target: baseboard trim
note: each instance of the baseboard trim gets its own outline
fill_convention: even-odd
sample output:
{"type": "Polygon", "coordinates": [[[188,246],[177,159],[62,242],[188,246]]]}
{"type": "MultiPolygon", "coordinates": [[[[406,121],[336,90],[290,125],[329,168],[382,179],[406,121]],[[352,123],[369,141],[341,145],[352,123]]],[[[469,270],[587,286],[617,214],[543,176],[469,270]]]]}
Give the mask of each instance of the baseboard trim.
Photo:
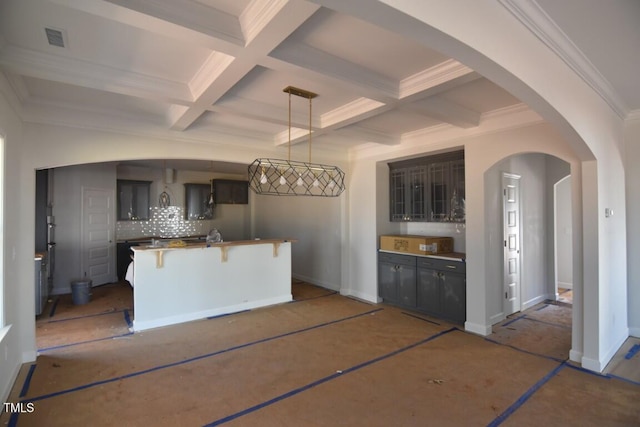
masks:
{"type": "Polygon", "coordinates": [[[552,299],[555,300],[555,297],[553,297],[549,295],[541,295],[523,303],[521,307],[521,311],[523,311],[536,305],[548,299],[552,299]]]}
{"type": "Polygon", "coordinates": [[[491,325],[497,324],[498,323],[505,319],[506,319],[506,317],[503,312],[498,313],[498,314],[491,316],[489,320],[491,325]]]}
{"type": "Polygon", "coordinates": [[[492,333],[492,329],[491,325],[482,325],[474,323],[468,321],[464,323],[465,331],[473,333],[479,335],[483,336],[487,336],[491,334],[492,333]]]}
{"type": "Polygon", "coordinates": [[[344,289],[340,291],[340,295],[346,296],[350,296],[363,301],[376,304],[382,302],[382,299],[377,296],[362,292],[351,289],[344,289]]]}
{"type": "Polygon", "coordinates": [[[614,343],[600,360],[596,360],[591,358],[583,357],[582,360],[582,366],[587,369],[600,373],[602,372],[629,336],[629,331],[627,328],[621,335],[615,343],[614,343]]]}
{"type": "Polygon", "coordinates": [[[572,283],[562,282],[557,282],[557,288],[570,289],[574,288],[572,283]]]}
{"type": "Polygon", "coordinates": [[[36,361],[37,357],[37,351],[35,350],[30,350],[28,351],[24,351],[22,354],[22,363],[31,363],[36,361]]]}
{"type": "Polygon", "coordinates": [[[569,359],[574,362],[578,363],[582,363],[583,353],[580,351],[575,350],[571,349],[569,355],[569,359]]]}

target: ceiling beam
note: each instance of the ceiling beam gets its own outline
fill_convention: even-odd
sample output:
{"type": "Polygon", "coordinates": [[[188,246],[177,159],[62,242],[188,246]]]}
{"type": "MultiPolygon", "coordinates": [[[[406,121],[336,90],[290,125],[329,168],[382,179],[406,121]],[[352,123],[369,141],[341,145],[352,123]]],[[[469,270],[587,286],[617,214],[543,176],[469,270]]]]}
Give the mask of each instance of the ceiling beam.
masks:
{"type": "MultiPolygon", "coordinates": [[[[319,6],[308,3],[285,2],[277,0],[273,0],[269,3],[273,6],[269,10],[270,20],[259,23],[259,32],[253,32],[252,37],[246,48],[224,67],[220,68],[219,73],[204,86],[194,103],[196,113],[213,105],[218,101],[253,69],[258,59],[267,56],[274,48],[280,44],[305,21],[318,10],[319,6]]],[[[187,110],[183,116],[179,116],[171,126],[172,130],[185,130],[200,116],[187,110]]]]}

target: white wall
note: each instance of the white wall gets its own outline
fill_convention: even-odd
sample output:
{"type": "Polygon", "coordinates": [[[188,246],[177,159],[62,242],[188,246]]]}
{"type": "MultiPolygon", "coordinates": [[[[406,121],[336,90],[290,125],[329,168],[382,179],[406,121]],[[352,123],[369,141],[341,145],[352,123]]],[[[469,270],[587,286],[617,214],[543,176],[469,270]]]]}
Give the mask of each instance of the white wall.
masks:
{"type": "Polygon", "coordinates": [[[628,266],[628,317],[630,334],[636,337],[640,337],[640,221],[638,221],[640,209],[640,192],[638,188],[640,181],[640,145],[640,113],[636,113],[635,117],[627,120],[625,124],[625,144],[626,150],[625,155],[626,161],[625,168],[626,182],[627,208],[628,266]]]}
{"type": "Polygon", "coordinates": [[[556,233],[555,248],[555,260],[557,288],[573,289],[573,271],[572,264],[573,252],[572,248],[571,187],[571,176],[559,181],[556,186],[555,199],[555,229],[556,233]]]}
{"type": "Polygon", "coordinates": [[[22,234],[25,229],[34,228],[35,214],[35,171],[22,168],[21,161],[24,140],[22,123],[10,107],[5,97],[8,92],[8,84],[3,75],[0,75],[0,133],[4,138],[4,162],[2,167],[3,199],[3,216],[0,253],[2,265],[0,290],[3,294],[1,299],[3,324],[0,323],[0,402],[5,402],[22,363],[35,358],[35,327],[24,321],[25,312],[32,311],[28,314],[33,316],[35,312],[35,300],[33,252],[35,234],[26,237],[22,234]],[[27,193],[30,199],[22,195],[27,193]],[[8,331],[3,327],[8,326],[8,331]]]}

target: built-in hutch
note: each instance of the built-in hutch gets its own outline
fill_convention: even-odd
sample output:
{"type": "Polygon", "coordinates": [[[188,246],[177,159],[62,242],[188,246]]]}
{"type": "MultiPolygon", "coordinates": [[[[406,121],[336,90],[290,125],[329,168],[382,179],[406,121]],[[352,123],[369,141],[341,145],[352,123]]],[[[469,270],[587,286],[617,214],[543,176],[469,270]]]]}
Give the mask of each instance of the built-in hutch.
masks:
{"type": "Polygon", "coordinates": [[[395,222],[400,221],[465,222],[465,177],[464,150],[452,152],[439,154],[389,163],[390,191],[390,220],[395,222]]]}

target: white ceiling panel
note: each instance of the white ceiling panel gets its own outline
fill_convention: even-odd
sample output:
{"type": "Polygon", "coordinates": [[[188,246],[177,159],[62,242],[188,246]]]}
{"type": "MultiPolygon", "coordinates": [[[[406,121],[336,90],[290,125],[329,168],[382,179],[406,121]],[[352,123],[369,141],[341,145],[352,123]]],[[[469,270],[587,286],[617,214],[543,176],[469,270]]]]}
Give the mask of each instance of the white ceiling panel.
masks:
{"type": "Polygon", "coordinates": [[[423,46],[368,23],[351,17],[323,9],[310,18],[293,36],[296,40],[325,52],[329,52],[338,57],[353,62],[382,75],[399,81],[418,72],[436,65],[444,61],[448,58],[423,46]]]}

